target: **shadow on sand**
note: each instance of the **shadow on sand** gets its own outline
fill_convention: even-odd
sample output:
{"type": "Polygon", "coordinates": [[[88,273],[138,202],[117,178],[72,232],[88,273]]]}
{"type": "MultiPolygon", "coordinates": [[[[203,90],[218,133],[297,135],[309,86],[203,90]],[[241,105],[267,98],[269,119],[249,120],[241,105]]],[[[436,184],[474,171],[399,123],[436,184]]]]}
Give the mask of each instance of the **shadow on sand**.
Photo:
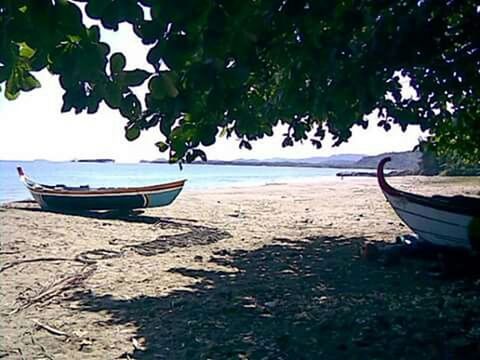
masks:
{"type": "Polygon", "coordinates": [[[162,220],[160,225],[164,229],[170,227],[180,229],[187,229],[188,231],[176,234],[162,235],[155,240],[132,245],[128,245],[123,248],[125,248],[133,251],[140,255],[147,256],[152,256],[167,252],[174,248],[181,248],[214,243],[231,237],[230,233],[216,228],[192,224],[180,223],[169,220],[162,220]]]}
{"type": "MultiPolygon", "coordinates": [[[[142,242],[123,245],[122,250],[130,250],[144,256],[152,256],[167,252],[174,248],[179,248],[210,244],[232,237],[229,232],[213,227],[198,224],[197,220],[178,218],[163,217],[144,215],[142,210],[136,210],[132,211],[68,211],[57,212],[55,211],[48,211],[49,213],[60,214],[66,216],[76,216],[104,220],[115,220],[136,223],[150,224],[162,230],[172,230],[178,232],[173,234],[161,235],[152,241],[142,242]]],[[[32,207],[20,207],[14,206],[15,210],[35,212],[48,212],[35,205],[32,207]]],[[[122,245],[122,243],[118,244],[113,240],[110,245],[122,245]]],[[[85,252],[80,255],[84,255],[89,252],[85,252]]]]}
{"type": "MultiPolygon", "coordinates": [[[[145,215],[143,210],[119,211],[82,211],[64,210],[60,211],[50,210],[46,210],[34,205],[27,207],[16,206],[16,204],[23,204],[20,202],[16,202],[9,205],[9,208],[14,208],[15,210],[35,212],[42,212],[65,215],[68,216],[78,216],[88,218],[103,220],[117,220],[134,223],[155,224],[161,222],[168,223],[169,218],[160,217],[145,215]]],[[[177,219],[192,222],[196,222],[195,220],[187,219],[177,219]]],[[[25,202],[22,203],[25,203],[29,204],[33,202],[25,202]]]]}
{"type": "Polygon", "coordinates": [[[121,299],[84,293],[75,295],[83,310],[110,314],[109,324],[135,324],[138,328],[137,337],[146,337],[145,351],[136,350],[128,355],[138,359],[239,359],[312,359],[409,358],[424,359],[475,358],[480,334],[480,301],[472,295],[480,286],[462,281],[450,282],[434,280],[426,274],[426,263],[418,260],[405,259],[399,266],[386,268],[377,263],[366,262],[358,256],[359,244],[365,239],[349,238],[316,237],[298,241],[283,240],[277,244],[269,245],[254,251],[220,251],[209,261],[230,268],[232,272],[174,268],[169,271],[193,278],[198,281],[187,290],[177,290],[165,296],[121,299]]]}

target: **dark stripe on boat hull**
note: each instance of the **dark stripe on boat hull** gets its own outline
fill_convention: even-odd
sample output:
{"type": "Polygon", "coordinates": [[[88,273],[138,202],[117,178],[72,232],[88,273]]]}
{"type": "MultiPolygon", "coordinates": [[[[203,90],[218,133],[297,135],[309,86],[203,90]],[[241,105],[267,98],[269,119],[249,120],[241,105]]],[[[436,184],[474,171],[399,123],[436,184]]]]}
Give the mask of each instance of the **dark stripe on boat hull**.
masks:
{"type": "Polygon", "coordinates": [[[111,209],[126,210],[140,208],[144,207],[145,202],[144,197],[140,194],[136,195],[116,196],[75,197],[67,196],[36,195],[41,197],[41,206],[53,210],[113,210],[111,209]]]}
{"type": "Polygon", "coordinates": [[[419,217],[430,220],[436,222],[449,225],[460,227],[463,227],[457,223],[446,221],[439,219],[427,216],[417,213],[403,209],[402,209],[391,204],[392,208],[398,213],[398,212],[402,212],[419,217]]]}

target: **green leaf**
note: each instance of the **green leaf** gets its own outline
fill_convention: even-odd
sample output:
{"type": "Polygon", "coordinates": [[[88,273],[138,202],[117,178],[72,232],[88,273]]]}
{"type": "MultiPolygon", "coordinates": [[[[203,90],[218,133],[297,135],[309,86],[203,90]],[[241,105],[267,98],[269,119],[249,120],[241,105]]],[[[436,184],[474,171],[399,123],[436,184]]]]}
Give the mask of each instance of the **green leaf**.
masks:
{"type": "Polygon", "coordinates": [[[164,86],[163,80],[161,76],[156,76],[151,78],[148,84],[149,89],[153,98],[159,100],[164,99],[167,94],[167,92],[164,86]]]}
{"type": "Polygon", "coordinates": [[[89,39],[93,42],[98,42],[100,39],[100,30],[98,26],[96,25],[94,25],[90,27],[87,32],[88,36],[89,39]]]}
{"type": "Polygon", "coordinates": [[[163,117],[160,122],[160,130],[163,135],[167,137],[169,137],[171,133],[172,130],[171,129],[174,123],[174,121],[172,117],[163,117]]]}
{"type": "Polygon", "coordinates": [[[202,161],[206,162],[207,161],[207,157],[204,151],[198,149],[194,149],[192,152],[194,160],[199,157],[202,161]]]}
{"type": "Polygon", "coordinates": [[[24,42],[23,42],[19,44],[19,55],[25,58],[29,59],[31,58],[35,55],[36,51],[37,50],[32,49],[29,45],[24,42]]]}
{"type": "Polygon", "coordinates": [[[158,42],[155,46],[150,49],[147,55],[147,61],[155,67],[156,66],[157,66],[162,56],[163,48],[162,43],[158,42]]]}
{"type": "Polygon", "coordinates": [[[100,0],[89,0],[85,8],[85,10],[88,16],[93,19],[100,19],[102,16],[105,9],[108,5],[108,1],[100,0]]]}
{"type": "Polygon", "coordinates": [[[161,74],[167,94],[171,97],[175,97],[178,96],[179,92],[174,83],[173,78],[173,77],[170,72],[165,73],[161,74]]]}
{"type": "Polygon", "coordinates": [[[0,82],[2,82],[8,79],[10,75],[8,70],[6,66],[1,66],[0,64],[0,82]]]}
{"type": "Polygon", "coordinates": [[[134,69],[136,70],[128,71],[124,71],[122,75],[123,75],[123,80],[124,84],[130,87],[131,86],[138,86],[142,85],[145,81],[151,74],[148,72],[144,70],[138,69],[134,69]]]}
{"type": "Polygon", "coordinates": [[[98,110],[101,99],[90,96],[87,101],[88,105],[87,106],[87,113],[90,114],[96,113],[98,110]]]}
{"type": "Polygon", "coordinates": [[[133,141],[139,137],[140,135],[140,130],[137,126],[133,125],[134,126],[129,126],[125,128],[125,136],[129,141],[133,141]]]}
{"type": "Polygon", "coordinates": [[[110,59],[110,70],[111,74],[115,74],[116,75],[118,74],[125,68],[126,62],[125,56],[121,53],[117,52],[112,55],[110,59]]]}
{"type": "Polygon", "coordinates": [[[169,146],[165,142],[159,141],[155,143],[155,145],[159,150],[160,152],[164,152],[168,150],[169,146]]]}
{"type": "Polygon", "coordinates": [[[120,105],[120,111],[122,115],[130,120],[136,120],[139,116],[141,113],[141,104],[140,102],[134,94],[130,94],[123,98],[120,105]]]}
{"type": "Polygon", "coordinates": [[[32,75],[28,73],[20,80],[20,86],[21,90],[26,91],[30,91],[41,86],[40,82],[32,75]]]}
{"type": "Polygon", "coordinates": [[[245,140],[241,140],[239,146],[240,149],[244,147],[249,150],[252,150],[252,148],[251,144],[247,141],[245,140]]]}
{"type": "Polygon", "coordinates": [[[122,97],[121,89],[116,85],[118,84],[112,83],[111,82],[107,84],[105,93],[104,94],[104,99],[107,104],[107,105],[113,109],[118,109],[121,103],[122,97]]]}
{"type": "Polygon", "coordinates": [[[150,81],[148,85],[153,97],[157,99],[162,99],[166,96],[174,97],[178,96],[179,93],[177,89],[174,84],[172,75],[169,73],[163,73],[158,76],[153,77],[150,81]]]}
{"type": "Polygon", "coordinates": [[[18,97],[20,92],[20,88],[18,78],[17,71],[14,69],[10,75],[10,76],[6,83],[5,93],[5,97],[9,100],[14,100],[18,97]]]}

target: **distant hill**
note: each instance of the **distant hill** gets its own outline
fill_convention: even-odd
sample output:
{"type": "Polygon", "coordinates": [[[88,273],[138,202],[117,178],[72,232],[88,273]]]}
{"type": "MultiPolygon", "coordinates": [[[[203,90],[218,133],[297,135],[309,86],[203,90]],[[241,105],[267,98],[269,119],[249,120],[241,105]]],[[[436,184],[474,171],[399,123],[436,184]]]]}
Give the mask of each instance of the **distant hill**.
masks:
{"type": "Polygon", "coordinates": [[[366,155],[358,154],[340,154],[336,155],[332,155],[327,157],[312,157],[308,158],[300,159],[300,161],[310,163],[319,163],[340,162],[355,162],[363,158],[366,155]]]}
{"type": "Polygon", "coordinates": [[[251,162],[266,162],[279,163],[277,162],[286,163],[299,163],[316,164],[339,163],[352,163],[358,161],[366,155],[356,154],[339,154],[337,155],[317,157],[299,158],[295,159],[278,157],[267,159],[262,160],[250,159],[239,159],[234,161],[251,162]]]}
{"type": "MultiPolygon", "coordinates": [[[[246,159],[224,160],[208,160],[207,164],[212,165],[226,165],[249,166],[280,166],[303,167],[318,167],[351,168],[355,162],[363,158],[365,155],[357,154],[340,154],[331,156],[319,157],[297,158],[298,159],[275,157],[277,158],[261,159],[246,159]]],[[[168,160],[164,159],[158,159],[154,160],[141,160],[140,163],[168,163],[168,160]]],[[[199,160],[194,162],[194,164],[206,164],[201,161],[199,160]]]]}
{"type": "Polygon", "coordinates": [[[400,170],[411,170],[416,171],[420,169],[421,153],[418,151],[413,152],[409,151],[407,152],[399,152],[385,153],[373,156],[366,156],[354,163],[352,167],[357,168],[366,169],[375,168],[381,159],[388,156],[392,158],[392,161],[386,164],[386,168],[400,170]]]}
{"type": "MultiPolygon", "coordinates": [[[[386,153],[374,156],[367,156],[359,154],[346,154],[334,155],[326,157],[315,157],[292,159],[287,158],[253,159],[238,159],[229,161],[221,160],[209,160],[206,164],[211,165],[225,165],[248,166],[283,166],[300,167],[343,168],[370,169],[376,169],[378,162],[384,157],[388,156],[392,157],[392,162],[387,164],[387,168],[398,170],[406,170],[417,171],[419,166],[420,156],[420,152],[400,152],[396,153],[386,153]]],[[[142,160],[141,163],[169,163],[164,159],[158,159],[152,161],[142,160]]],[[[193,164],[205,164],[205,162],[197,161],[193,164]]]]}

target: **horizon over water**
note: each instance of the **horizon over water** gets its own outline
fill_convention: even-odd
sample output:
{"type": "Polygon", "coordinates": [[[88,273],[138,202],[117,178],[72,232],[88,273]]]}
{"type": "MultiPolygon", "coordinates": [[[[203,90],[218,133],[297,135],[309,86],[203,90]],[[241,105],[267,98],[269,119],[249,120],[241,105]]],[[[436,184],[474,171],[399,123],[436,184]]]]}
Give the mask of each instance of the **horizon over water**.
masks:
{"type": "MultiPolygon", "coordinates": [[[[325,168],[250,166],[184,164],[182,171],[176,164],[128,163],[89,163],[67,162],[54,162],[43,160],[26,161],[0,160],[0,203],[27,199],[31,199],[31,195],[25,187],[19,180],[16,167],[21,166],[28,177],[37,182],[51,185],[62,184],[71,186],[88,185],[92,187],[104,187],[141,186],[150,185],[182,179],[188,179],[184,190],[193,189],[199,190],[204,189],[225,188],[236,186],[263,185],[282,182],[295,182],[316,181],[334,178],[339,169],[325,168]]],[[[356,169],[340,169],[343,171],[356,169]]]]}

